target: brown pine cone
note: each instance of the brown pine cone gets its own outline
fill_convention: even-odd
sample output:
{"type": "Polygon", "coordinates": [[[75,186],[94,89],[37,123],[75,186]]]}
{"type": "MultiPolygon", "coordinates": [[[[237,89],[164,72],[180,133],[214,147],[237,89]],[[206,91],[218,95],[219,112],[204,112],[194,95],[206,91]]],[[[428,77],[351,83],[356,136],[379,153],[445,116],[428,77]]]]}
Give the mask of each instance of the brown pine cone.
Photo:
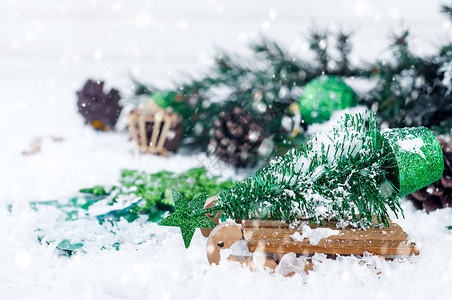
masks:
{"type": "Polygon", "coordinates": [[[117,121],[122,108],[119,103],[120,99],[119,92],[115,89],[111,89],[107,95],[103,90],[104,86],[104,82],[98,81],[88,80],[80,91],[77,92],[78,101],[77,102],[78,110],[85,120],[85,124],[91,124],[95,129],[102,130],[106,130],[113,129],[117,121]]]}
{"type": "Polygon", "coordinates": [[[449,142],[447,142],[443,139],[439,138],[442,147],[444,159],[444,169],[443,174],[440,180],[408,195],[407,198],[411,200],[416,208],[420,209],[424,209],[429,212],[440,208],[452,206],[452,137],[449,136],[449,142]]]}
{"type": "Polygon", "coordinates": [[[253,120],[252,115],[247,113],[240,107],[236,107],[230,112],[222,112],[220,115],[218,120],[216,120],[215,125],[211,132],[211,137],[208,148],[209,152],[213,153],[220,159],[237,167],[246,167],[251,161],[252,156],[255,155],[264,138],[261,126],[253,120]]]}

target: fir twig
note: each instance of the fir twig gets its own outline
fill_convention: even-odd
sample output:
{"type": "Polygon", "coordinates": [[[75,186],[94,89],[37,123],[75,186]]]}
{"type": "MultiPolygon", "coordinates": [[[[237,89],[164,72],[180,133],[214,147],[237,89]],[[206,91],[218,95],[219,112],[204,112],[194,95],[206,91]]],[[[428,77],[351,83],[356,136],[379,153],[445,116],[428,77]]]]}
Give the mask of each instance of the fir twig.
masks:
{"type": "MultiPolygon", "coordinates": [[[[317,58],[315,62],[295,56],[276,41],[266,38],[250,45],[252,53],[251,57],[247,58],[232,55],[224,51],[219,50],[214,64],[206,74],[200,78],[193,78],[182,84],[177,84],[177,90],[189,104],[191,108],[182,116],[184,120],[183,126],[185,130],[182,145],[192,148],[206,151],[212,136],[216,121],[222,111],[231,111],[236,107],[243,109],[262,127],[262,133],[275,147],[269,152],[253,150],[248,154],[252,157],[249,164],[253,165],[276,155],[284,154],[287,150],[300,144],[304,138],[302,130],[296,135],[282,126],[283,119],[299,122],[290,111],[289,107],[299,99],[302,87],[308,82],[322,74],[340,76],[353,76],[360,75],[363,71],[350,65],[348,57],[351,50],[350,35],[340,32],[336,46],[339,53],[338,61],[333,61],[328,52],[327,45],[328,35],[326,31],[316,31],[311,33],[311,47],[317,58]]],[[[303,128],[303,124],[293,124],[294,128],[303,128]]],[[[138,84],[138,90],[145,90],[142,85],[138,84]]]]}
{"type": "Polygon", "coordinates": [[[338,61],[338,72],[341,73],[346,74],[350,73],[351,69],[349,58],[350,52],[351,54],[352,47],[350,43],[350,34],[340,31],[337,36],[337,38],[336,47],[339,52],[340,57],[338,61]]]}
{"type": "Polygon", "coordinates": [[[442,5],[441,8],[441,12],[442,12],[447,15],[449,16],[450,20],[452,20],[452,5],[442,5]]]}
{"type": "Polygon", "coordinates": [[[394,61],[379,61],[371,67],[371,71],[378,79],[376,87],[370,93],[370,98],[361,100],[370,107],[376,109],[380,118],[385,121],[385,125],[389,127],[401,127],[424,126],[442,133],[449,131],[452,127],[452,96],[450,92],[452,85],[447,78],[452,72],[451,68],[452,64],[452,45],[445,45],[436,56],[424,57],[418,57],[411,52],[408,41],[409,32],[405,30],[399,35],[394,35],[394,40],[391,46],[394,61]]]}
{"type": "Polygon", "coordinates": [[[328,68],[329,56],[327,51],[328,45],[328,36],[326,32],[327,31],[325,31],[316,30],[311,32],[310,39],[310,49],[314,51],[316,55],[316,59],[319,65],[321,71],[325,73],[328,68]]]}

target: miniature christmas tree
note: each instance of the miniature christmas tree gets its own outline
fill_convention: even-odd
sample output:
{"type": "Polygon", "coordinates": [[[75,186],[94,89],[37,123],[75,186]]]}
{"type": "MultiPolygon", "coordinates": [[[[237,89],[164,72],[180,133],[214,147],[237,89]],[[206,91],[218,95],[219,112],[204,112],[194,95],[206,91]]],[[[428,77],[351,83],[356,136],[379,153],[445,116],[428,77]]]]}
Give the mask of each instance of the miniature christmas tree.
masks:
{"type": "Polygon", "coordinates": [[[379,224],[388,225],[388,216],[387,207],[397,215],[403,214],[399,202],[399,198],[439,179],[443,169],[443,158],[440,144],[433,133],[425,128],[409,128],[380,131],[374,114],[365,115],[346,115],[338,128],[318,134],[306,144],[291,150],[284,156],[278,158],[252,176],[236,184],[230,189],[220,194],[214,207],[203,209],[206,196],[199,196],[193,201],[189,201],[174,191],[174,196],[177,200],[175,212],[166,219],[161,221],[160,225],[181,227],[185,244],[187,248],[196,227],[215,226],[205,214],[220,211],[225,217],[233,219],[266,219],[284,221],[289,223],[301,217],[315,223],[321,223],[325,220],[335,219],[342,226],[350,225],[360,227],[374,226],[371,218],[375,215],[379,224]]]}

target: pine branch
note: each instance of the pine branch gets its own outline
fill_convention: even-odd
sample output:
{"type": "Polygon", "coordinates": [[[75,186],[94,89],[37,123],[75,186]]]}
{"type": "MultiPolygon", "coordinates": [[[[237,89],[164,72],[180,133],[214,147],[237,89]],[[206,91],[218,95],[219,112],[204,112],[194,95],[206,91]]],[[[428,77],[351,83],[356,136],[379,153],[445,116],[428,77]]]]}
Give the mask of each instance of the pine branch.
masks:
{"type": "Polygon", "coordinates": [[[449,16],[449,19],[452,20],[452,5],[442,5],[441,8],[441,12],[449,16]]]}
{"type": "Polygon", "coordinates": [[[397,35],[393,35],[393,42],[390,47],[394,49],[393,52],[394,57],[396,58],[400,68],[401,67],[406,68],[413,64],[413,56],[410,51],[409,49],[408,42],[407,40],[409,35],[409,31],[408,30],[404,30],[401,34],[397,35]]]}
{"type": "Polygon", "coordinates": [[[439,54],[428,57],[417,57],[410,50],[408,40],[409,32],[405,31],[394,37],[394,42],[390,45],[393,52],[394,62],[379,61],[371,67],[371,71],[378,79],[377,85],[371,92],[371,98],[362,101],[369,106],[377,110],[380,118],[390,127],[424,126],[440,132],[448,132],[452,127],[452,96],[450,92],[451,86],[447,78],[452,72],[452,49],[449,44],[440,49],[439,54]]]}
{"type": "Polygon", "coordinates": [[[339,52],[340,56],[340,58],[338,62],[338,72],[344,74],[349,74],[351,70],[351,68],[349,60],[349,56],[351,52],[352,48],[352,46],[350,43],[350,34],[345,33],[341,31],[337,34],[337,38],[336,47],[339,52]]]}
{"type": "Polygon", "coordinates": [[[330,58],[327,52],[328,44],[327,45],[328,40],[328,36],[326,32],[327,31],[312,31],[310,35],[310,49],[314,51],[316,55],[316,59],[319,65],[319,69],[323,72],[326,72],[328,68],[328,63],[330,58]]]}
{"type": "MultiPolygon", "coordinates": [[[[291,118],[289,110],[290,105],[298,101],[300,94],[300,87],[322,74],[341,76],[359,76],[363,71],[351,66],[348,59],[351,48],[348,35],[343,33],[339,34],[337,45],[340,57],[336,63],[337,68],[330,70],[327,67],[330,58],[327,52],[326,42],[328,37],[326,33],[312,33],[311,49],[316,52],[317,62],[302,59],[293,55],[280,44],[273,40],[265,38],[249,46],[253,54],[248,58],[232,55],[223,51],[219,50],[214,64],[204,76],[198,79],[193,78],[182,84],[176,84],[177,90],[189,104],[192,109],[187,114],[183,115],[185,133],[182,145],[206,151],[211,135],[211,131],[221,111],[231,111],[236,107],[242,108],[253,117],[263,130],[263,134],[275,145],[271,154],[281,154],[305,139],[302,134],[295,136],[282,127],[282,118],[291,118]],[[217,96],[218,90],[222,90],[220,98],[217,96]],[[216,97],[215,101],[211,101],[212,97],[216,97]]],[[[253,162],[269,158],[260,156],[254,149],[253,162]]]]}
{"type": "Polygon", "coordinates": [[[132,76],[131,75],[131,80],[134,85],[134,94],[137,95],[141,95],[145,94],[148,95],[152,93],[157,90],[156,88],[150,85],[145,84],[139,81],[135,78],[132,76]]]}

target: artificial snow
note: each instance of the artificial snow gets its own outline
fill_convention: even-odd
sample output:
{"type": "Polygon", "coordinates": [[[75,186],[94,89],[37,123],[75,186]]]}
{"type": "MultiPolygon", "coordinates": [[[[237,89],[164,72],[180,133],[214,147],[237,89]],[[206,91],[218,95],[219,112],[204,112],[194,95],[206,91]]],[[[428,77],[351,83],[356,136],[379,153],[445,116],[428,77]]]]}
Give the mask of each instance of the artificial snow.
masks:
{"type": "MultiPolygon", "coordinates": [[[[117,132],[102,133],[85,126],[77,112],[75,93],[89,77],[106,80],[107,89],[117,86],[126,97],[131,85],[129,73],[145,82],[168,87],[173,79],[187,78],[185,71],[196,74],[212,61],[208,59],[214,45],[243,52],[250,40],[258,37],[260,31],[286,43],[294,53],[305,53],[309,47],[305,38],[313,23],[320,28],[340,27],[354,31],[352,62],[371,61],[376,55],[385,54],[389,33],[399,30],[401,22],[413,33],[413,51],[431,53],[449,36],[452,24],[439,14],[439,2],[345,0],[341,1],[262,1],[258,2],[197,0],[191,1],[87,1],[75,0],[64,1],[7,0],[0,3],[0,79],[1,91],[0,204],[0,299],[292,299],[296,298],[317,299],[450,299],[452,280],[452,233],[444,227],[452,224],[452,209],[448,208],[429,213],[415,210],[410,202],[402,202],[406,219],[394,219],[420,247],[420,256],[386,261],[379,257],[340,257],[333,261],[320,254],[313,256],[314,270],[309,275],[299,272],[291,278],[262,269],[252,272],[236,263],[225,261],[219,266],[207,264],[206,240],[197,229],[190,247],[185,250],[179,228],[161,227],[142,218],[132,223],[125,221],[99,223],[98,219],[88,216],[75,221],[67,221],[65,213],[53,207],[41,207],[37,212],[30,207],[29,202],[71,198],[81,188],[115,184],[121,169],[137,169],[152,173],[161,170],[181,172],[193,167],[205,166],[210,174],[241,179],[253,170],[236,171],[214,158],[182,151],[168,157],[141,155],[121,124],[127,124],[127,118],[123,115],[117,132]],[[64,240],[84,243],[82,248],[69,257],[57,249],[57,243],[64,240]],[[37,137],[43,137],[39,153],[27,156],[21,155],[37,137]],[[45,137],[61,136],[59,143],[45,137]],[[45,240],[38,240],[45,233],[45,240]]],[[[305,259],[286,254],[278,268],[301,270],[305,259]]],[[[309,127],[309,132],[332,126],[330,122],[309,127]]],[[[352,88],[368,90],[357,81],[352,88]]]]}
{"type": "Polygon", "coordinates": [[[425,159],[425,157],[424,153],[420,150],[423,145],[424,147],[424,141],[420,138],[412,138],[414,139],[406,140],[402,140],[398,141],[398,146],[399,146],[401,150],[409,152],[420,155],[421,157],[425,159]]]}
{"type": "Polygon", "coordinates": [[[224,256],[226,259],[229,255],[244,256],[248,256],[252,255],[247,246],[247,244],[245,240],[244,239],[240,239],[229,247],[229,249],[221,250],[220,252],[223,259],[224,256]]]}
{"type": "Polygon", "coordinates": [[[291,237],[294,241],[298,242],[302,242],[304,239],[308,239],[311,245],[318,245],[320,241],[321,240],[333,235],[337,235],[341,234],[339,230],[334,230],[330,228],[316,228],[312,229],[309,225],[305,224],[301,227],[301,235],[299,231],[298,231],[291,235],[291,237]]]}
{"type": "Polygon", "coordinates": [[[349,114],[353,115],[359,113],[364,113],[369,110],[366,107],[362,106],[358,106],[354,107],[348,108],[342,110],[336,111],[334,111],[331,115],[330,120],[326,121],[322,123],[316,123],[309,126],[307,130],[306,134],[310,135],[314,135],[319,132],[320,132],[326,128],[337,127],[337,126],[340,121],[345,115],[345,114],[349,114]]]}

